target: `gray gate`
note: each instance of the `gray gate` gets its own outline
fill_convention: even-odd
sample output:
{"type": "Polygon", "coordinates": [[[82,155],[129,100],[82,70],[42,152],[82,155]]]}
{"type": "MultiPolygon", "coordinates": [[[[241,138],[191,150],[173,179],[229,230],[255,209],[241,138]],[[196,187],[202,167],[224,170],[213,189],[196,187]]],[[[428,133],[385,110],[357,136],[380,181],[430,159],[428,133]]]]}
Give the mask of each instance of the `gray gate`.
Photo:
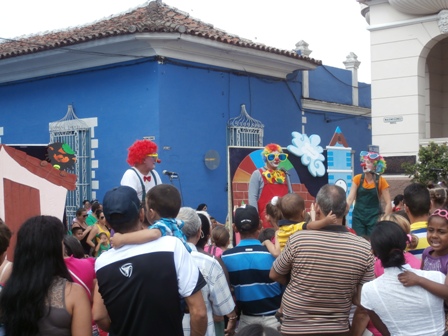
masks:
{"type": "Polygon", "coordinates": [[[239,116],[231,119],[230,118],[227,124],[228,132],[228,145],[230,146],[263,147],[263,135],[264,125],[259,121],[250,117],[246,110],[245,106],[243,103],[241,106],[241,112],[239,116]]]}
{"type": "Polygon", "coordinates": [[[90,200],[91,196],[91,145],[90,127],[83,121],[78,118],[75,113],[72,105],[68,105],[68,109],[64,118],[58,121],[50,123],[50,143],[59,142],[68,144],[75,152],[77,160],[73,170],[68,172],[77,175],[76,191],[68,191],[66,202],[66,212],[67,222],[70,228],[73,218],[75,218],[77,208],[82,207],[82,201],[86,199],[90,200]]]}

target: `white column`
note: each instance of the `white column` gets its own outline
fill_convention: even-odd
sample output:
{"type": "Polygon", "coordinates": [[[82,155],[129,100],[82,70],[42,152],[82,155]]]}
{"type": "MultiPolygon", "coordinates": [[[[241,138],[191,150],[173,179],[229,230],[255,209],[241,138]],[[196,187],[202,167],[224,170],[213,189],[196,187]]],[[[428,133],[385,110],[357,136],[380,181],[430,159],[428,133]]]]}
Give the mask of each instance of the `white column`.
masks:
{"type": "MultiPolygon", "coordinates": [[[[295,48],[294,50],[300,55],[306,56],[309,57],[309,56],[312,52],[313,51],[308,48],[309,46],[310,45],[306,42],[302,40],[301,40],[300,41],[296,43],[295,48]]],[[[307,71],[302,71],[302,94],[303,98],[309,98],[309,72],[307,71]]]]}
{"type": "Polygon", "coordinates": [[[350,52],[350,54],[346,57],[346,61],[342,62],[344,63],[346,69],[351,71],[352,73],[352,104],[355,106],[359,106],[359,100],[358,79],[358,70],[360,63],[358,60],[356,53],[350,52]]]}

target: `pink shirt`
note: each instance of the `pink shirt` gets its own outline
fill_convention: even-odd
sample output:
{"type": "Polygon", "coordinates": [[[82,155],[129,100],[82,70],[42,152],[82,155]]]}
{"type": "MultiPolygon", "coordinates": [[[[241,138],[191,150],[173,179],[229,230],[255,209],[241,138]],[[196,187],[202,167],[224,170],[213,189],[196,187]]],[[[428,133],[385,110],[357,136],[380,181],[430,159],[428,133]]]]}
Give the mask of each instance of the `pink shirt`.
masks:
{"type": "MultiPolygon", "coordinates": [[[[421,260],[416,257],[410,253],[406,252],[404,253],[406,264],[410,264],[411,268],[417,269],[421,269],[421,260]]],[[[384,269],[381,264],[380,260],[376,258],[374,266],[374,272],[376,277],[378,277],[384,273],[384,269]]]]}
{"type": "Polygon", "coordinates": [[[217,257],[221,257],[223,250],[220,248],[213,245],[207,245],[204,247],[204,251],[209,253],[217,257]]]}
{"type": "Polygon", "coordinates": [[[94,287],[94,281],[96,278],[94,267],[95,259],[91,258],[79,259],[72,256],[64,259],[65,263],[74,282],[80,284],[86,291],[90,300],[94,287]]]}

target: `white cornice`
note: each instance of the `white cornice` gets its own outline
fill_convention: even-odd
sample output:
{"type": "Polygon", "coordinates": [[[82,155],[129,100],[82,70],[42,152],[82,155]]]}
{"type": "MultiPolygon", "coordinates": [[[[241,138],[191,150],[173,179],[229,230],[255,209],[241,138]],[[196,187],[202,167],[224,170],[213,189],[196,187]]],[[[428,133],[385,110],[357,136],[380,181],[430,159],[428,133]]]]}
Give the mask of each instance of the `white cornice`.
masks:
{"type": "Polygon", "coordinates": [[[0,60],[0,83],[4,83],[79,70],[108,65],[157,55],[182,60],[237,70],[284,79],[290,73],[296,70],[313,70],[318,66],[311,62],[284,56],[273,53],[224,43],[177,33],[143,33],[130,35],[106,38],[57,49],[46,51],[0,60]]]}
{"type": "Polygon", "coordinates": [[[437,14],[435,15],[423,16],[421,17],[409,19],[410,20],[397,21],[385,24],[381,24],[372,26],[369,26],[367,29],[370,31],[382,30],[390,28],[394,28],[407,26],[417,24],[429,22],[438,21],[438,16],[437,14]]]}
{"type": "Polygon", "coordinates": [[[385,3],[389,3],[389,1],[387,0],[362,0],[364,1],[357,0],[358,2],[363,3],[367,5],[372,6],[381,4],[385,3]]]}
{"type": "Polygon", "coordinates": [[[339,113],[360,116],[371,117],[371,109],[357,106],[340,104],[314,100],[308,99],[302,99],[302,107],[305,111],[308,110],[314,110],[318,111],[339,113]]]}

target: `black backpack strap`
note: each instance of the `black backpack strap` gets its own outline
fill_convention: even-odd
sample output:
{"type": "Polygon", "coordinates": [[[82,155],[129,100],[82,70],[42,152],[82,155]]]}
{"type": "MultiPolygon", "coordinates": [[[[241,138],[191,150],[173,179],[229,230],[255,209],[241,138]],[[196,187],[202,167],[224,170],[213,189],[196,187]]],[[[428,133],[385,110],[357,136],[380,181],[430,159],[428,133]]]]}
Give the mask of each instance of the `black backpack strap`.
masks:
{"type": "Polygon", "coordinates": [[[143,206],[145,203],[146,190],[144,184],[144,183],[142,179],[136,170],[137,169],[132,168],[130,168],[134,171],[138,178],[141,184],[142,190],[142,199],[141,201],[143,206]]]}

